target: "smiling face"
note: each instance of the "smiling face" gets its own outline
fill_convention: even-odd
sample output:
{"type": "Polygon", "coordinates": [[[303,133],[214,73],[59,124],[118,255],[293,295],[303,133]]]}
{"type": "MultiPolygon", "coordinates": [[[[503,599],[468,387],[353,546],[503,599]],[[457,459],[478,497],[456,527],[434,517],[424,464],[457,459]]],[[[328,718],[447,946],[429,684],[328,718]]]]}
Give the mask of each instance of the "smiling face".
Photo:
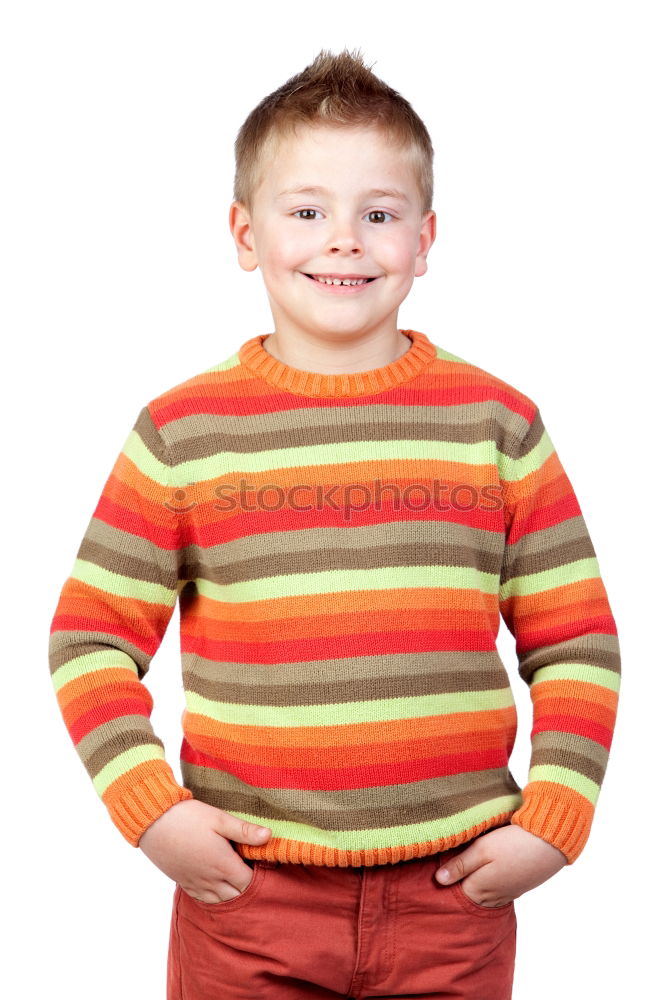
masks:
{"type": "Polygon", "coordinates": [[[250,271],[259,266],[267,291],[277,333],[331,341],[396,334],[398,308],[410,290],[415,276],[425,274],[427,253],[435,237],[435,212],[423,213],[411,153],[393,146],[379,130],[353,127],[337,128],[319,126],[299,129],[295,135],[281,138],[255,191],[251,215],[238,201],[231,206],[230,223],[242,269],[250,271]],[[348,279],[361,280],[360,284],[337,283],[348,279]]]}

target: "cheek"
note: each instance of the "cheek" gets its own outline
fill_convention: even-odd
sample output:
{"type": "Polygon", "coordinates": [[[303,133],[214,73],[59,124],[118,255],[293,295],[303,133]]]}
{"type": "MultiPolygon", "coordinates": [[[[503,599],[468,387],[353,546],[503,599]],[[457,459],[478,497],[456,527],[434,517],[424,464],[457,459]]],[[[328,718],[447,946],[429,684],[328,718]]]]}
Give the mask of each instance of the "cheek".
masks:
{"type": "Polygon", "coordinates": [[[289,231],[282,233],[281,238],[273,244],[271,252],[271,260],[275,266],[281,269],[297,269],[307,261],[311,261],[313,256],[319,249],[319,243],[315,234],[307,232],[297,235],[289,231]]]}
{"type": "Polygon", "coordinates": [[[416,245],[410,235],[403,233],[396,235],[387,234],[376,246],[376,255],[388,270],[395,272],[412,272],[416,250],[416,245]]]}

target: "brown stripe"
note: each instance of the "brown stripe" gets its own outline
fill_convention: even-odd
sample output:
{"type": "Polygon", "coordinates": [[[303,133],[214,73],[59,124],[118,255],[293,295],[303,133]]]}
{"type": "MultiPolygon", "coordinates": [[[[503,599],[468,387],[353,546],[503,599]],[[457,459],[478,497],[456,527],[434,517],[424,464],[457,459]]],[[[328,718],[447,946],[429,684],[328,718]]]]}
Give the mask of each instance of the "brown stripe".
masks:
{"type": "MultiPolygon", "coordinates": [[[[336,529],[309,529],[305,532],[268,533],[236,539],[216,548],[223,561],[217,562],[213,551],[190,547],[184,554],[185,560],[180,574],[186,579],[201,578],[220,585],[226,585],[269,577],[312,572],[312,552],[316,551],[319,565],[325,565],[327,570],[368,569],[409,566],[439,566],[469,568],[500,577],[503,584],[511,577],[554,569],[585,557],[596,557],[589,537],[561,540],[568,533],[565,526],[559,532],[551,530],[541,539],[541,549],[525,555],[516,544],[503,570],[504,533],[487,531],[477,533],[485,537],[477,544],[464,544],[462,540],[472,529],[441,521],[429,521],[430,541],[418,541],[415,535],[423,536],[422,521],[409,525],[402,521],[390,526],[396,538],[378,545],[372,543],[373,526],[336,529]],[[335,531],[344,533],[349,545],[336,547],[328,540],[335,531]],[[460,544],[451,541],[451,535],[460,536],[460,544]]],[[[391,534],[388,524],[384,526],[386,536],[391,534]]]]}
{"type": "Polygon", "coordinates": [[[140,681],[147,671],[152,658],[128,641],[105,632],[94,631],[58,630],[51,633],[49,640],[49,661],[51,674],[72,659],[98,651],[108,652],[114,649],[119,649],[124,652],[134,661],[138,668],[139,677],[140,681]]]}
{"type": "MultiPolygon", "coordinates": [[[[462,672],[472,676],[470,672],[478,670],[482,676],[495,677],[501,687],[506,684],[506,671],[497,651],[446,651],[387,654],[383,656],[354,656],[354,671],[357,678],[365,678],[366,682],[378,683],[416,673],[446,676],[450,673],[462,672]]],[[[305,675],[303,662],[278,661],[270,664],[257,664],[246,659],[242,685],[248,697],[255,698],[251,693],[254,686],[269,687],[277,692],[282,687],[293,689],[300,684],[304,694],[309,684],[323,685],[339,677],[346,677],[347,656],[343,660],[332,658],[307,662],[305,675]]],[[[203,685],[223,684],[231,687],[238,682],[238,662],[218,661],[185,652],[182,657],[184,676],[196,675],[203,685]]]]}
{"type": "MultiPolygon", "coordinates": [[[[510,457],[519,459],[530,453],[538,444],[545,430],[544,424],[539,410],[537,409],[532,420],[531,425],[523,431],[519,432],[511,446],[511,451],[503,451],[510,457]],[[524,432],[524,436],[521,441],[521,436],[524,432]]],[[[521,424],[525,423],[521,417],[521,424]]]]}
{"type": "MultiPolygon", "coordinates": [[[[179,562],[182,557],[178,550],[164,549],[149,540],[114,527],[100,519],[93,517],[79,549],[78,558],[89,559],[98,565],[113,572],[126,572],[120,566],[133,568],[138,579],[161,583],[169,587],[175,586],[178,575],[179,562]]],[[[126,575],[135,575],[127,569],[126,575]]]]}
{"type": "Polygon", "coordinates": [[[312,570],[311,555],[322,551],[331,552],[348,550],[358,555],[369,548],[382,549],[389,545],[409,548],[419,544],[424,545],[424,534],[427,538],[427,545],[434,553],[443,545],[466,552],[479,549],[478,566],[491,564],[503,553],[505,542],[503,531],[493,532],[446,520],[412,521],[398,520],[375,525],[326,526],[314,527],[300,531],[288,530],[249,535],[230,540],[204,549],[193,544],[187,551],[196,557],[195,561],[208,562],[213,565],[234,565],[248,559],[254,561],[264,556],[271,561],[282,556],[292,559],[301,553],[309,555],[308,573],[312,570]]]}
{"type": "Polygon", "coordinates": [[[164,757],[164,744],[152,730],[149,720],[139,715],[125,715],[120,719],[98,726],[78,743],[77,750],[91,778],[95,777],[120,754],[131,748],[139,746],[154,746],[162,751],[158,756],[164,757]]]}
{"type": "Polygon", "coordinates": [[[228,812],[254,815],[270,820],[283,820],[286,814],[292,822],[306,824],[322,830],[338,831],[370,829],[431,821],[441,822],[445,818],[486,803],[491,799],[520,794],[520,789],[507,769],[478,771],[406,784],[326,792],[324,808],[317,808],[321,797],[308,790],[280,789],[278,801],[269,789],[248,786],[227,772],[203,769],[183,761],[181,765],[186,786],[192,790],[195,797],[228,812]]]}
{"type": "Polygon", "coordinates": [[[620,674],[620,654],[617,636],[613,634],[599,633],[591,633],[536,649],[523,654],[520,659],[519,674],[529,685],[533,672],[540,667],[560,663],[580,663],[592,665],[620,674]]]}
{"type": "Polygon", "coordinates": [[[353,527],[327,527],[249,535],[206,549],[190,545],[184,552],[183,578],[192,579],[199,577],[223,585],[275,575],[313,572],[312,554],[317,553],[318,561],[328,569],[403,566],[455,565],[466,566],[499,576],[504,542],[504,532],[492,532],[444,521],[429,521],[426,530],[422,522],[399,522],[353,527]],[[423,542],[424,529],[430,538],[423,542]]]}
{"type": "Polygon", "coordinates": [[[576,771],[597,784],[601,785],[605,771],[605,765],[597,764],[584,755],[578,754],[567,748],[550,749],[540,748],[536,744],[531,752],[530,767],[541,765],[551,765],[576,771]]]}
{"type": "MultiPolygon", "coordinates": [[[[319,565],[325,566],[327,571],[351,569],[357,570],[406,566],[446,566],[473,567],[488,573],[499,573],[498,560],[493,561],[481,552],[472,549],[447,545],[437,548],[429,544],[392,546],[388,544],[365,549],[319,549],[319,565]]],[[[228,584],[268,577],[313,572],[312,560],[308,553],[270,557],[266,555],[223,567],[207,566],[188,566],[186,570],[191,578],[195,569],[198,577],[222,584],[228,584]]]]}
{"type": "Polygon", "coordinates": [[[102,568],[134,580],[160,584],[175,591],[178,583],[177,568],[167,575],[153,562],[147,562],[124,554],[120,555],[116,552],[94,542],[84,539],[79,550],[79,558],[92,563],[102,568]]]}
{"type": "MultiPolygon", "coordinates": [[[[508,674],[498,657],[479,665],[469,656],[464,666],[459,663],[457,668],[425,670],[416,668],[416,661],[424,658],[413,654],[414,672],[401,674],[395,665],[391,676],[392,654],[382,656],[382,666],[367,674],[361,665],[368,660],[360,657],[344,657],[344,668],[334,661],[325,661],[331,665],[329,670],[323,669],[321,660],[307,664],[308,679],[295,680],[291,683],[271,683],[271,675],[279,676],[283,673],[279,664],[260,671],[261,676],[250,685],[239,681],[211,679],[208,671],[203,674],[194,666],[183,671],[184,689],[207,699],[224,703],[278,707],[349,703],[380,699],[416,697],[437,694],[464,693],[510,689],[508,674]]],[[[244,676],[255,670],[245,661],[244,676]]],[[[403,666],[407,656],[396,654],[403,666]]],[[[297,666],[303,671],[303,663],[297,666]]]]}
{"type": "MultiPolygon", "coordinates": [[[[567,733],[567,746],[572,754],[572,759],[579,758],[588,761],[590,766],[603,774],[608,762],[609,752],[602,744],[578,734],[567,733]]],[[[556,763],[554,755],[563,752],[562,733],[557,731],[546,731],[534,733],[532,741],[532,753],[538,752],[543,758],[541,762],[556,763]]],[[[576,770],[580,770],[579,765],[574,765],[576,770]]],[[[597,783],[602,783],[594,778],[597,783]]],[[[569,766],[566,762],[563,766],[569,766]]]]}
{"type": "Polygon", "coordinates": [[[165,454],[165,444],[150,415],[148,407],[144,406],[141,410],[136,420],[133,428],[139,435],[146,448],[162,463],[168,464],[168,460],[165,454]]]}
{"type": "MultiPolygon", "coordinates": [[[[332,408],[324,411],[320,408],[261,414],[261,433],[248,431],[249,420],[247,416],[236,417],[204,415],[172,421],[164,431],[167,440],[172,464],[208,458],[225,453],[247,455],[266,450],[280,451],[288,440],[290,448],[360,441],[382,441],[401,440],[450,442],[467,444],[494,441],[497,448],[510,458],[519,458],[525,451],[515,427],[520,427],[524,433],[528,425],[526,419],[497,403],[493,407],[491,420],[488,414],[488,404],[474,404],[449,407],[412,407],[406,415],[404,407],[377,404],[356,408],[352,422],[346,410],[332,408]]],[[[532,448],[537,443],[540,435],[536,435],[532,448]]],[[[534,429],[529,439],[535,438],[534,429]]]]}
{"type": "MultiPolygon", "coordinates": [[[[597,558],[590,536],[577,530],[575,537],[567,537],[570,521],[565,521],[551,528],[534,532],[525,537],[524,541],[529,543],[530,552],[522,540],[507,548],[499,584],[504,584],[511,578],[547,571],[575,562],[584,558],[597,558]]],[[[582,521],[581,517],[570,520],[582,521]]]]}

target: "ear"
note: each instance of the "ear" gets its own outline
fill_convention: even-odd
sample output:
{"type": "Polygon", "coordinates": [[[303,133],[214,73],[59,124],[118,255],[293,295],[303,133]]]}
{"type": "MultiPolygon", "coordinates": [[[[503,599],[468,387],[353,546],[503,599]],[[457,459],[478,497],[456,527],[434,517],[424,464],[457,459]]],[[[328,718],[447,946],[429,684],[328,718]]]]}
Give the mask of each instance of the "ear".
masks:
{"type": "Polygon", "coordinates": [[[429,210],[424,216],[421,226],[414,272],[415,276],[421,276],[427,272],[427,255],[436,237],[436,214],[433,210],[429,210]]]}
{"type": "Polygon", "coordinates": [[[252,271],[258,267],[258,261],[256,253],[254,237],[250,212],[242,202],[234,201],[230,207],[229,220],[230,229],[236,245],[239,265],[243,270],[252,271]]]}

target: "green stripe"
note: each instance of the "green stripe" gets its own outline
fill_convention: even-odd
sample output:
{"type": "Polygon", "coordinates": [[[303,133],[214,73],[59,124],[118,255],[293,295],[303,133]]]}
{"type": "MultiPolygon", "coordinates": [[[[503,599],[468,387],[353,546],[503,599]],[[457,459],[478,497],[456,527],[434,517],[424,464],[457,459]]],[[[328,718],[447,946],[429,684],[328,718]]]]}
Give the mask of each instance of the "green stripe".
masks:
{"type": "Polygon", "coordinates": [[[97,672],[104,669],[127,669],[138,679],[138,672],[136,664],[129,655],[118,649],[106,651],[98,651],[73,658],[56,670],[51,677],[55,690],[58,691],[67,684],[83,676],[97,672]]]}
{"type": "Polygon", "coordinates": [[[76,579],[98,589],[114,595],[132,600],[139,600],[171,607],[175,605],[177,591],[159,584],[139,580],[106,570],[94,563],[77,558],[70,576],[76,579]]]}
{"type": "Polygon", "coordinates": [[[434,345],[436,350],[436,356],[443,360],[461,363],[465,365],[470,364],[460,357],[436,345],[434,345]]]}
{"type": "Polygon", "coordinates": [[[529,595],[568,585],[585,580],[599,579],[600,574],[597,557],[590,557],[585,559],[577,560],[537,573],[511,577],[499,587],[499,600],[503,601],[510,597],[529,595]]]}
{"type": "Polygon", "coordinates": [[[225,371],[240,365],[239,353],[237,352],[224,361],[209,368],[204,371],[203,374],[207,374],[216,372],[225,371]]]}
{"type": "MultiPolygon", "coordinates": [[[[174,466],[181,480],[204,482],[225,475],[247,476],[279,470],[301,470],[301,476],[305,466],[350,465],[361,463],[396,463],[396,475],[403,479],[411,466],[416,470],[425,463],[460,463],[472,466],[489,466],[490,444],[488,440],[469,443],[419,439],[416,447],[414,440],[360,440],[270,449],[245,454],[232,452],[227,449],[205,458],[181,462],[174,466]]],[[[248,489],[261,484],[249,484],[248,489]]],[[[386,478],[386,469],[381,473],[386,478]]]]}
{"type": "Polygon", "coordinates": [[[571,680],[589,683],[618,692],[620,688],[621,678],[619,673],[589,664],[577,663],[559,663],[535,669],[533,673],[531,687],[534,687],[537,683],[556,680],[571,680]]]}
{"type": "Polygon", "coordinates": [[[286,597],[354,591],[385,590],[408,588],[473,589],[489,595],[497,594],[498,574],[484,573],[474,567],[426,566],[384,567],[355,570],[351,569],[327,570],[317,573],[297,573],[254,579],[227,584],[216,584],[201,578],[196,579],[197,591],[208,599],[224,602],[240,602],[272,599],[286,597]]]}
{"type": "Polygon", "coordinates": [[[333,830],[327,831],[305,824],[247,813],[234,809],[234,815],[255,824],[268,827],[273,838],[285,839],[312,845],[343,850],[368,850],[397,847],[414,844],[429,843],[434,840],[456,837],[500,815],[517,810],[522,805],[522,797],[520,793],[492,799],[443,819],[435,818],[419,823],[362,830],[333,830]]]}
{"type": "Polygon", "coordinates": [[[149,761],[165,761],[165,756],[163,750],[155,744],[144,744],[127,750],[113,758],[93,779],[93,783],[99,795],[102,796],[113,782],[126,774],[139,765],[149,761]]]}
{"type": "Polygon", "coordinates": [[[596,807],[600,789],[598,784],[577,771],[556,765],[535,765],[529,769],[528,782],[550,782],[563,785],[574,790],[586,798],[596,807]]]}
{"type": "Polygon", "coordinates": [[[539,441],[527,455],[517,459],[510,458],[499,450],[497,452],[497,464],[500,477],[503,481],[514,482],[522,479],[542,466],[554,451],[554,447],[547,431],[545,429],[539,441]]]}
{"type": "Polygon", "coordinates": [[[145,476],[163,486],[170,486],[172,482],[172,476],[170,467],[161,462],[146,446],[136,430],[131,430],[122,450],[125,455],[141,472],[145,476]]]}
{"type": "MultiPolygon", "coordinates": [[[[290,705],[284,706],[253,704],[242,704],[209,699],[185,689],[187,712],[204,716],[221,723],[262,727],[291,728],[337,726],[452,715],[462,713],[491,713],[515,706],[511,686],[497,689],[446,693],[409,697],[385,698],[361,701],[308,705],[290,705]]],[[[478,726],[483,727],[484,718],[478,718],[478,726]]]]}

